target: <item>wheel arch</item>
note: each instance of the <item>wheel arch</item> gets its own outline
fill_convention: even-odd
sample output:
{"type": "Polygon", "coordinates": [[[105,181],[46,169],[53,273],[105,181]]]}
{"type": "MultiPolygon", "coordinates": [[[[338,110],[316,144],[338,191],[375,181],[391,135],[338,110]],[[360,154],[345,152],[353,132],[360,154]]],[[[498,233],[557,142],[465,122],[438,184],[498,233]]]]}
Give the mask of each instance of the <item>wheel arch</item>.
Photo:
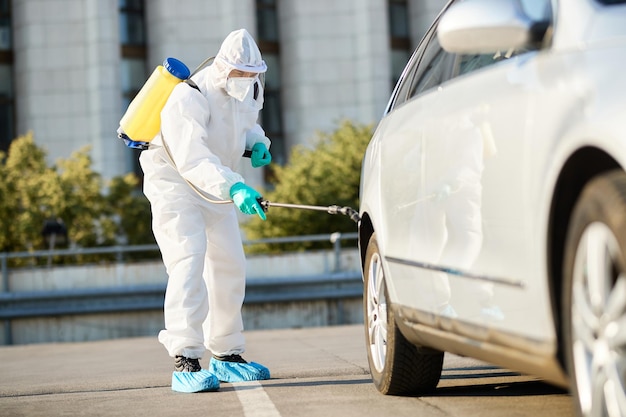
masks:
{"type": "Polygon", "coordinates": [[[367,212],[362,213],[360,222],[358,230],[358,242],[360,258],[361,270],[364,271],[366,255],[368,243],[370,239],[374,232],[373,224],[370,217],[367,212]]]}
{"type": "Polygon", "coordinates": [[[588,182],[600,174],[615,169],[621,169],[619,163],[606,152],[596,147],[585,147],[579,149],[568,158],[561,171],[556,182],[549,213],[547,266],[552,303],[552,309],[558,341],[558,359],[565,370],[565,363],[563,347],[563,338],[561,332],[561,324],[563,273],[563,262],[565,242],[568,227],[574,207],[583,189],[588,182]]]}

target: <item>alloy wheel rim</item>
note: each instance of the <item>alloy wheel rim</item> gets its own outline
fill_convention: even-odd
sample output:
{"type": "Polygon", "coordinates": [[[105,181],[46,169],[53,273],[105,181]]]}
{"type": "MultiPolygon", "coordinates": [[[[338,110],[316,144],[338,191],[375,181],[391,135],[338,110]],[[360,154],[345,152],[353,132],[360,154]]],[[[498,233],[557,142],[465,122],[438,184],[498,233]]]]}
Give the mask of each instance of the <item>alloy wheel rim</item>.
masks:
{"type": "Polygon", "coordinates": [[[573,357],[578,395],[583,416],[621,416],[626,407],[625,381],[626,375],[626,271],[622,270],[624,264],[618,242],[608,226],[598,221],[588,226],[581,237],[577,250],[574,266],[571,304],[573,357]]]}
{"type": "Polygon", "coordinates": [[[384,367],[387,350],[387,303],[384,286],[384,275],[380,260],[380,255],[377,253],[371,257],[368,273],[367,288],[367,317],[370,354],[374,367],[379,373],[383,371],[384,367]]]}

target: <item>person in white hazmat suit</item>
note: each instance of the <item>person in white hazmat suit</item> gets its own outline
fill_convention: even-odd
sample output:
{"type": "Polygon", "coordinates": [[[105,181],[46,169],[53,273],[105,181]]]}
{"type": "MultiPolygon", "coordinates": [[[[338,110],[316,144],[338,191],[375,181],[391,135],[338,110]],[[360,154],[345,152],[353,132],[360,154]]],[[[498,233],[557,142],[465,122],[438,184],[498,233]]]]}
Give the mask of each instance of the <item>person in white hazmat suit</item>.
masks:
{"type": "Polygon", "coordinates": [[[172,377],[172,389],[181,392],[211,391],[219,388],[219,381],[228,382],[268,379],[270,375],[267,368],[254,362],[248,363],[241,356],[245,348],[241,311],[245,288],[245,258],[235,208],[246,214],[258,215],[265,221],[265,214],[257,199],[261,196],[235,171],[245,150],[252,150],[251,163],[254,168],[271,162],[270,141],[256,121],[263,102],[263,86],[258,77],[268,69],[255,42],[244,28],[231,33],[225,38],[213,63],[192,77],[198,90],[184,82],[176,86],[161,112],[161,131],[153,140],[149,149],[142,152],[140,162],[144,175],[144,192],[151,204],[154,234],[169,276],[164,305],[165,329],[159,333],[159,340],[175,360],[175,370],[172,377]],[[207,349],[212,353],[208,369],[201,369],[200,360],[207,349]],[[218,204],[206,200],[201,194],[212,200],[233,200],[234,204],[218,204]]]}

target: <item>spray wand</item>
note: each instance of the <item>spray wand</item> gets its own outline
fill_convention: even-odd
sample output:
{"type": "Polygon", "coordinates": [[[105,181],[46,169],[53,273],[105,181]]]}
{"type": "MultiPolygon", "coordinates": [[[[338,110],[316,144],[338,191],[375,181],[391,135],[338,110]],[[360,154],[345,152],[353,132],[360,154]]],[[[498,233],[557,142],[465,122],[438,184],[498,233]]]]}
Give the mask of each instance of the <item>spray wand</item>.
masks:
{"type": "Polygon", "coordinates": [[[327,212],[329,214],[340,214],[348,216],[356,223],[358,224],[360,220],[360,217],[357,211],[350,207],[341,207],[336,205],[326,206],[300,205],[296,204],[280,203],[271,202],[260,198],[258,200],[261,206],[266,213],[270,206],[277,207],[299,209],[321,211],[327,212]]]}

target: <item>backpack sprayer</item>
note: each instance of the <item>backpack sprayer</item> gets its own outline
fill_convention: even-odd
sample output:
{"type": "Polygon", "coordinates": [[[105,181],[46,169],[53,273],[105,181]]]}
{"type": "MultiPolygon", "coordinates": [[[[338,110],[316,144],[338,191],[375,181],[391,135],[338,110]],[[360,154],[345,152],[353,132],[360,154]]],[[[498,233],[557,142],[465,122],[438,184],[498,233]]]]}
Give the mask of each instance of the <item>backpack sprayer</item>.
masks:
{"type": "Polygon", "coordinates": [[[158,65],[129,105],[119,124],[118,136],[128,147],[141,150],[145,150],[149,148],[150,143],[159,131],[161,122],[160,113],[174,88],[183,81],[193,88],[200,90],[191,79],[193,75],[213,61],[215,57],[210,57],[203,61],[192,73],[182,61],[172,57],[168,57],[163,61],[162,65],[158,65]]]}

